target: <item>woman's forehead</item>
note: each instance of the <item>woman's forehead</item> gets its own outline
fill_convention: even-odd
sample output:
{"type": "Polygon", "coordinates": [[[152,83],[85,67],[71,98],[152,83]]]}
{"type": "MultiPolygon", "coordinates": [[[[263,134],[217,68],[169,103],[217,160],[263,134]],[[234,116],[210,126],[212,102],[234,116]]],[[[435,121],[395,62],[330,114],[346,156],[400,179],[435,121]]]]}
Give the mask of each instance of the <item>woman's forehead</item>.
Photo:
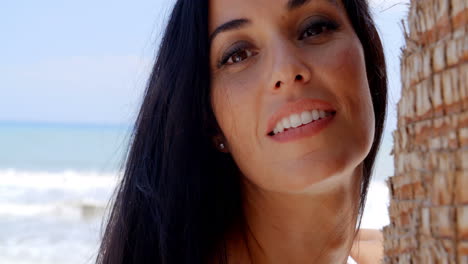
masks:
{"type": "Polygon", "coordinates": [[[216,27],[228,21],[239,19],[247,19],[251,20],[260,19],[266,16],[272,16],[277,15],[282,16],[295,11],[304,6],[316,4],[326,4],[340,8],[340,0],[234,0],[210,0],[209,21],[210,19],[210,32],[214,31],[216,27]]]}

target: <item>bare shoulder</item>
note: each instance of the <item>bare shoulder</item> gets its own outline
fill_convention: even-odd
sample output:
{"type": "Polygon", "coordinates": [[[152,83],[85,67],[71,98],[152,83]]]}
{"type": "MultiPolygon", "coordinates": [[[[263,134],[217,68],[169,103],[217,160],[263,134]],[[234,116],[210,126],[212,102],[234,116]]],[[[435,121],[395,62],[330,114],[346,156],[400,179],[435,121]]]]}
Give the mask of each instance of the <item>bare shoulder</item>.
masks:
{"type": "Polygon", "coordinates": [[[383,235],[381,231],[376,229],[360,229],[353,244],[351,251],[351,257],[359,264],[371,264],[380,263],[383,258],[383,235]]]}

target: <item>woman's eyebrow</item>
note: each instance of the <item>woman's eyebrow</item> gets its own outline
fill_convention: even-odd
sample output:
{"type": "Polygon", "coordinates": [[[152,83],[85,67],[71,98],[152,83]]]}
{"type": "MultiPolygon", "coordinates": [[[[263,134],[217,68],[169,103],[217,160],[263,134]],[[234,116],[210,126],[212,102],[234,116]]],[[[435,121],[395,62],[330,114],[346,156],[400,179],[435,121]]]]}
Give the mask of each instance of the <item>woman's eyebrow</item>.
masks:
{"type": "MultiPolygon", "coordinates": [[[[221,33],[228,31],[242,28],[251,23],[252,22],[248,19],[243,18],[239,19],[235,19],[225,23],[215,29],[211,35],[210,34],[209,40],[210,44],[211,44],[215,37],[221,33]]],[[[289,0],[286,5],[286,8],[289,12],[299,8],[307,4],[312,0],[289,0]]],[[[326,1],[329,3],[338,7],[339,6],[336,0],[313,0],[315,1],[326,1]]]]}
{"type": "MultiPolygon", "coordinates": [[[[289,11],[294,11],[292,10],[297,9],[307,4],[313,0],[289,0],[286,5],[286,9],[289,11]]],[[[338,4],[336,0],[325,0],[328,2],[338,7],[338,4]]],[[[314,0],[317,1],[319,0],[314,0]]]]}
{"type": "Polygon", "coordinates": [[[247,19],[241,18],[243,19],[238,19],[232,20],[223,24],[215,29],[213,33],[211,35],[209,39],[211,43],[216,36],[221,33],[224,32],[231,30],[239,29],[251,23],[251,21],[247,19]]]}

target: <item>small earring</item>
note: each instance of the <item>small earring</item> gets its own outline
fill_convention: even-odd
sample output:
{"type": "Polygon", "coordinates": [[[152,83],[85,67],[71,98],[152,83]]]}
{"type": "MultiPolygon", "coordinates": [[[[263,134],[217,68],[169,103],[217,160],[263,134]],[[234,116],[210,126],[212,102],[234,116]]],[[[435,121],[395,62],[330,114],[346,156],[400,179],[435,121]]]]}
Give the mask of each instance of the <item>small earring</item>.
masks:
{"type": "Polygon", "coordinates": [[[220,143],[219,145],[220,149],[224,149],[225,147],[223,143],[220,143]]]}

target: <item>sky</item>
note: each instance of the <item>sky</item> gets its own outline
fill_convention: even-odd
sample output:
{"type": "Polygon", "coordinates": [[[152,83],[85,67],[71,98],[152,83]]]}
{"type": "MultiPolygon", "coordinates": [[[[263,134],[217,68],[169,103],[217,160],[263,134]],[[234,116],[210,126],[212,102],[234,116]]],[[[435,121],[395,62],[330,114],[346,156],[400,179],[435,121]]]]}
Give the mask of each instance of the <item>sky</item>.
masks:
{"type": "MultiPolygon", "coordinates": [[[[107,0],[96,1],[86,0],[75,1],[41,0],[16,0],[3,2],[0,11],[0,30],[1,34],[0,51],[0,121],[64,123],[128,124],[133,122],[140,102],[166,19],[175,0],[141,0],[137,1],[107,0]]],[[[394,129],[396,122],[396,104],[400,96],[399,62],[400,48],[404,44],[400,21],[407,15],[407,1],[385,0],[372,0],[371,4],[374,18],[383,41],[388,64],[389,84],[389,111],[386,135],[394,129]]]]}

